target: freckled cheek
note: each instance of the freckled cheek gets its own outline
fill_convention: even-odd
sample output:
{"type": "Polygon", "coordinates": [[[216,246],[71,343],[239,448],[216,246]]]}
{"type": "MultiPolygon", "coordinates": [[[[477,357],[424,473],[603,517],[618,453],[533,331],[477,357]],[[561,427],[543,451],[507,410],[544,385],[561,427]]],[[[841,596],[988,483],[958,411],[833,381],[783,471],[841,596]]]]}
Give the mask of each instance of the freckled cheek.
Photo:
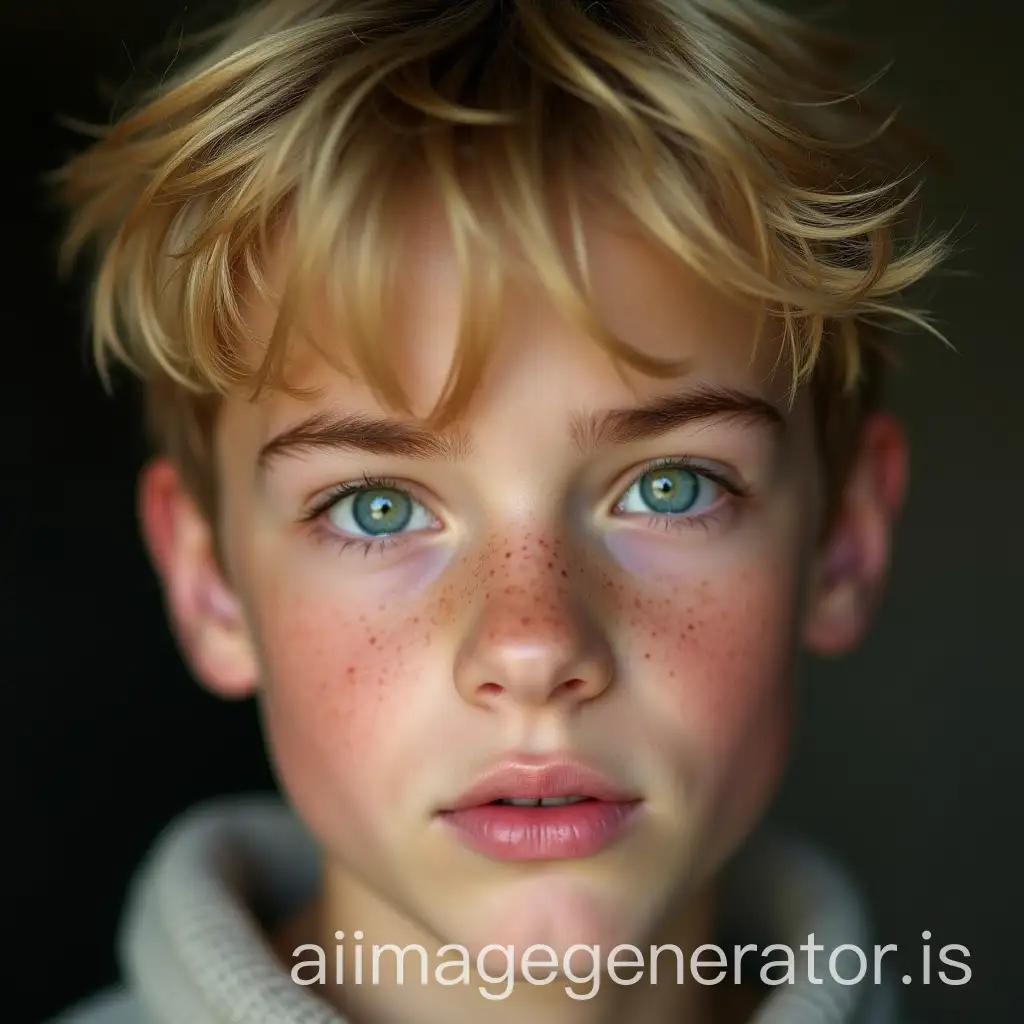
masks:
{"type": "Polygon", "coordinates": [[[266,683],[266,697],[278,720],[316,749],[327,744],[338,758],[355,757],[378,741],[381,723],[394,718],[396,701],[409,701],[408,684],[416,668],[422,668],[437,629],[436,617],[429,614],[428,588],[443,567],[444,551],[425,549],[381,566],[369,561],[379,555],[333,557],[319,549],[285,557],[267,558],[249,578],[254,627],[266,683]]]}
{"type": "Polygon", "coordinates": [[[259,606],[257,635],[263,667],[261,708],[267,740],[279,777],[297,807],[324,836],[345,822],[378,820],[381,800],[394,799],[408,773],[410,755],[402,725],[417,717],[430,717],[417,703],[416,671],[423,672],[430,642],[430,624],[411,611],[377,603],[316,599],[281,586],[259,606]]]}
{"type": "Polygon", "coordinates": [[[794,576],[782,563],[735,560],[708,573],[709,565],[679,566],[676,574],[665,574],[665,560],[657,583],[624,591],[619,620],[625,627],[619,640],[625,662],[635,667],[633,684],[657,726],[656,745],[686,759],[686,774],[698,773],[707,784],[732,768],[738,759],[765,758],[781,741],[790,698],[794,638],[794,576]]]}

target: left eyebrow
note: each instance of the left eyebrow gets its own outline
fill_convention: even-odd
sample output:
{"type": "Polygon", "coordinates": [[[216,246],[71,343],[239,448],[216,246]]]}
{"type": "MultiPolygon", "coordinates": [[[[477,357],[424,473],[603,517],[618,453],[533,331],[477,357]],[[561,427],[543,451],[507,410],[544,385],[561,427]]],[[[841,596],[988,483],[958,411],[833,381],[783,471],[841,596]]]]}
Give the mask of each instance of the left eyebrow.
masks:
{"type": "Polygon", "coordinates": [[[767,428],[777,435],[785,431],[786,419],[774,405],[759,396],[733,389],[706,386],[687,390],[656,398],[640,406],[597,413],[577,414],[572,418],[571,429],[574,440],[582,450],[589,450],[602,444],[626,444],[655,438],[695,422],[721,418],[738,419],[750,424],[767,428]]]}

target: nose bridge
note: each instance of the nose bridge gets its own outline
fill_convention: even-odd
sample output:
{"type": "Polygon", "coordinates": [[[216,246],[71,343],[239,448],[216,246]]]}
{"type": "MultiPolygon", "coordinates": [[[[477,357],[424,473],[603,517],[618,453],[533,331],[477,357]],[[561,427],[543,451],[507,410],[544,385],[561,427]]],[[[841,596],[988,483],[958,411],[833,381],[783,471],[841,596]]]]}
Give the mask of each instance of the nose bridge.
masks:
{"type": "Polygon", "coordinates": [[[571,643],[573,634],[583,626],[580,605],[574,598],[564,547],[557,542],[538,537],[518,544],[491,544],[485,557],[484,587],[479,615],[484,632],[500,644],[555,648],[571,643]]]}
{"type": "Polygon", "coordinates": [[[540,539],[516,546],[490,544],[480,566],[478,580],[482,583],[456,668],[457,683],[466,699],[542,702],[555,697],[581,700],[598,695],[608,684],[611,674],[611,655],[598,622],[592,616],[573,581],[560,544],[540,539]]]}

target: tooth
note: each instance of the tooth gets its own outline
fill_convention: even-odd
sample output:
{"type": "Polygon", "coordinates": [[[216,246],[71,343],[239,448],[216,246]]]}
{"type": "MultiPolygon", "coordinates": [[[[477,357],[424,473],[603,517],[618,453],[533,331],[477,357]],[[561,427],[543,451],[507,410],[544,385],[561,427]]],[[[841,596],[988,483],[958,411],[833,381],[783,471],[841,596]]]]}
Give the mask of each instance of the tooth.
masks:
{"type": "Polygon", "coordinates": [[[566,797],[532,799],[526,798],[504,798],[499,803],[509,806],[531,807],[542,806],[546,807],[561,806],[587,801],[590,798],[583,796],[564,796],[566,797]]]}

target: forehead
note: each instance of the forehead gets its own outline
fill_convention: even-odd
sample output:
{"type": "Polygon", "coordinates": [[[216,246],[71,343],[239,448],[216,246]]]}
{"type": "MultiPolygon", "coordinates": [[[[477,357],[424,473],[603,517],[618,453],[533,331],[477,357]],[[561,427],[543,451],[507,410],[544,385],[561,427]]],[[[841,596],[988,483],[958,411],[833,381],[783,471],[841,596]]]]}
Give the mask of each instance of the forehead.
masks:
{"type": "MultiPolygon", "coordinates": [[[[498,322],[491,326],[487,371],[477,382],[469,420],[497,405],[536,401],[543,395],[566,407],[620,405],[674,389],[682,382],[709,383],[744,390],[783,405],[791,382],[785,363],[780,360],[779,334],[760,321],[755,309],[742,307],[696,273],[670,258],[615,216],[590,209],[581,221],[586,246],[591,307],[606,331],[646,357],[683,364],[676,378],[656,378],[614,360],[581,328],[568,320],[550,293],[541,270],[526,266],[512,250],[502,267],[504,302],[498,322]]],[[[426,418],[442,395],[457,359],[459,322],[467,297],[443,208],[430,191],[411,189],[400,218],[396,287],[388,311],[387,357],[411,402],[413,418],[426,418]]],[[[304,312],[305,335],[289,339],[286,377],[291,385],[314,393],[306,399],[275,392],[244,412],[269,431],[322,405],[343,405],[359,413],[395,415],[370,384],[353,371],[344,330],[325,301],[312,303],[304,312]]],[[[249,320],[257,337],[270,337],[277,311],[269,301],[249,303],[249,320]]],[[[267,263],[270,284],[280,283],[294,254],[285,236],[267,263]]],[[[572,246],[567,220],[555,225],[556,236],[566,251],[572,246]]]]}

